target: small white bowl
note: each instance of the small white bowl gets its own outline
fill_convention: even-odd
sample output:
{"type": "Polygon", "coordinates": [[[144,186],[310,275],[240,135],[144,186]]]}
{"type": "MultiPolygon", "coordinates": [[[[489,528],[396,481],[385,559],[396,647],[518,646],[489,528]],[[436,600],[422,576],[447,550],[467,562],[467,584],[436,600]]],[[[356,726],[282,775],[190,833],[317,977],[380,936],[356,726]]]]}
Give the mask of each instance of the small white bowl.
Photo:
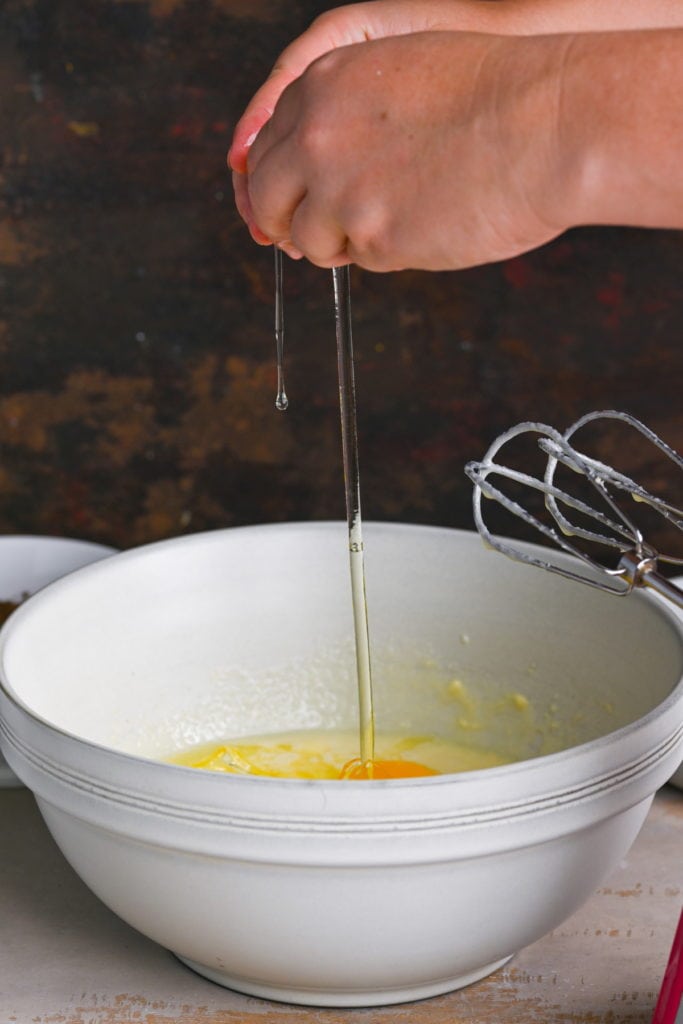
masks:
{"type": "MultiPolygon", "coordinates": [[[[113,548],[85,541],[58,537],[26,535],[0,535],[0,601],[18,604],[46,585],[74,570],[114,553],[113,548]]],[[[19,786],[20,782],[0,754],[0,788],[19,786]]]]}
{"type": "Polygon", "coordinates": [[[79,875],[120,916],[210,979],[256,996],[314,1005],[372,1005],[422,998],[468,984],[486,975],[575,912],[627,852],[657,791],[680,763],[683,751],[683,626],[667,608],[639,593],[622,600],[513,563],[484,549],[477,534],[389,524],[366,526],[367,588],[379,729],[471,737],[485,745],[515,745],[519,763],[457,775],[373,782],[306,781],[229,776],[162,763],[173,748],[214,738],[320,726],[354,727],[356,714],[346,526],[329,523],[247,528],[181,538],[124,553],[53,584],[15,612],[0,638],[0,738],[9,763],[34,793],[54,837],[79,875]],[[446,691],[453,676],[465,682],[478,701],[509,709],[514,692],[528,698],[532,727],[515,731],[501,710],[467,732],[467,711],[446,691]]]}

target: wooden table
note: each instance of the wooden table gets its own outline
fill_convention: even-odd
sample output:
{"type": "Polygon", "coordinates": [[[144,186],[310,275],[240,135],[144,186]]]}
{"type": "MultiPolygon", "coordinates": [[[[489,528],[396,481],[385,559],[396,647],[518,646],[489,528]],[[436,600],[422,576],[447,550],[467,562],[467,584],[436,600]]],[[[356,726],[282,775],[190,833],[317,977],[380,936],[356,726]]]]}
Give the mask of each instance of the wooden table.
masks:
{"type": "Polygon", "coordinates": [[[668,786],[659,792],[643,829],[627,858],[578,913],[556,930],[518,954],[504,969],[466,989],[422,1002],[383,1008],[347,1010],[305,1008],[266,1002],[220,988],[189,971],[167,952],[125,925],[93,896],[62,858],[45,827],[30,794],[22,789],[0,791],[0,1022],[8,1024],[224,1024],[506,1024],[649,1024],[683,900],[683,792],[668,786]]]}

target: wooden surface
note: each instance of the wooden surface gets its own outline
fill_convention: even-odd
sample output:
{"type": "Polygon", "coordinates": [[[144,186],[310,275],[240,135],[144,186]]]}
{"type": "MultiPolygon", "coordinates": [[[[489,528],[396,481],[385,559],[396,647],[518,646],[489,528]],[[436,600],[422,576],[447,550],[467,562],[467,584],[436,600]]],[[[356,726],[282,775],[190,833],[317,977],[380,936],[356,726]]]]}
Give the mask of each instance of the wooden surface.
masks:
{"type": "Polygon", "coordinates": [[[668,786],[659,793],[643,829],[630,853],[585,906],[561,927],[517,955],[504,969],[469,988],[430,1000],[387,1008],[336,1010],[295,1007],[248,998],[219,987],[191,973],[168,953],[123,924],[86,889],[57,851],[27,790],[0,790],[0,1020],[5,1024],[238,1024],[500,1024],[649,1024],[683,900],[683,793],[668,786]]]}

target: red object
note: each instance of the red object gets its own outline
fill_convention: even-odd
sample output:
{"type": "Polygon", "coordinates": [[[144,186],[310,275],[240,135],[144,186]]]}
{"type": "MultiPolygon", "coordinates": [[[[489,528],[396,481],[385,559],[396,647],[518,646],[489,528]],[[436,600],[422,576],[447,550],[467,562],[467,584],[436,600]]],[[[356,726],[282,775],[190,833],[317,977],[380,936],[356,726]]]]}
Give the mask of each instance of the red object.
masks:
{"type": "Polygon", "coordinates": [[[652,1024],[683,1024],[683,911],[680,917],[671,952],[653,1018],[652,1024]]]}

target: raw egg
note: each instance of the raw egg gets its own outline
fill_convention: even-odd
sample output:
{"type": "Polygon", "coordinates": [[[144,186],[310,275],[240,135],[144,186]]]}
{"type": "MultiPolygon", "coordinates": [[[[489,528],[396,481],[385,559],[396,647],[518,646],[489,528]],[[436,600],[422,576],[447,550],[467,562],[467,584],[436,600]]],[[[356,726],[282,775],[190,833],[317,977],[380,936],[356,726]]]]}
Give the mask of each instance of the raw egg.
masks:
{"type": "Polygon", "coordinates": [[[345,779],[349,780],[407,778],[481,769],[508,763],[510,759],[494,751],[452,742],[436,736],[403,736],[396,734],[377,734],[375,742],[376,758],[370,765],[362,763],[358,756],[358,734],[352,731],[332,730],[300,730],[291,732],[227,739],[189,748],[170,757],[172,763],[190,767],[233,774],[254,775],[298,779],[345,779]]]}

